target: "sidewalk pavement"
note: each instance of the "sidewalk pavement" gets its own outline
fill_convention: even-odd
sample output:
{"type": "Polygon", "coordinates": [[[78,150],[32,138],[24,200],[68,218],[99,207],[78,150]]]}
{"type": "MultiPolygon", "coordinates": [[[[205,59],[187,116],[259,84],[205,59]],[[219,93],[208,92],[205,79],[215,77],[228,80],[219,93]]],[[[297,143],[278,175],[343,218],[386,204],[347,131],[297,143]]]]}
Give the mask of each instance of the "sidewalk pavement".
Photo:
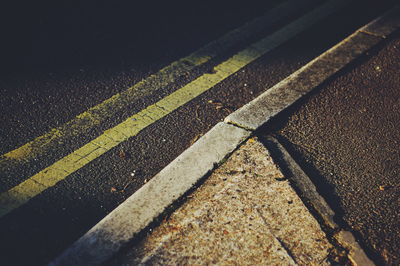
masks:
{"type": "Polygon", "coordinates": [[[64,265],[70,264],[81,265],[99,264],[107,260],[107,265],[160,264],[206,264],[319,265],[346,264],[369,265],[380,263],[393,266],[399,263],[398,239],[399,203],[398,174],[399,156],[398,119],[400,59],[399,34],[389,35],[400,27],[400,9],[397,8],[358,31],[225,119],[169,165],[90,231],[53,263],[64,265]],[[363,228],[363,219],[371,212],[370,218],[384,218],[387,205],[369,205],[375,194],[390,191],[393,203],[388,210],[391,216],[382,225],[375,223],[373,228],[363,228]],[[374,192],[366,203],[346,204],[350,201],[366,200],[362,195],[368,192],[362,187],[364,175],[354,170],[365,165],[373,165],[368,170],[372,181],[376,170],[389,181],[383,184],[380,180],[365,183],[375,182],[374,192]],[[382,136],[380,131],[367,130],[363,136],[356,133],[365,128],[363,121],[373,124],[387,118],[385,130],[393,133],[382,136]],[[359,147],[368,146],[365,154],[378,152],[383,147],[393,154],[381,153],[387,157],[380,158],[365,156],[354,149],[353,142],[359,147]],[[371,82],[379,90],[383,71],[387,71],[386,79],[395,79],[385,89],[395,85],[389,92],[383,89],[372,94],[371,82]],[[360,91],[368,110],[359,109],[360,99],[347,100],[354,92],[342,88],[349,88],[360,91]],[[365,113],[365,116],[356,116],[352,113],[341,114],[340,106],[365,113]],[[388,159],[392,160],[390,171],[377,167],[375,159],[385,167],[388,159]],[[382,56],[389,57],[385,64],[374,65],[382,56]],[[358,225],[346,217],[359,216],[358,225]],[[381,241],[383,249],[373,244],[375,240],[381,241]],[[334,167],[334,172],[326,171],[326,165],[334,167]],[[338,201],[332,201],[332,194],[342,198],[338,201]],[[376,99],[376,105],[369,105],[371,97],[376,99]],[[341,189],[342,185],[350,186],[351,190],[341,189]],[[385,144],[379,143],[379,137],[384,137],[385,144]],[[367,231],[374,235],[371,243],[367,231]],[[375,70],[365,72],[372,64],[375,70]],[[311,91],[313,95],[302,97],[311,91]],[[331,133],[336,139],[330,138],[331,133]]]}
{"type": "Polygon", "coordinates": [[[256,137],[250,139],[231,155],[229,159],[213,172],[195,192],[189,195],[186,201],[147,236],[138,243],[110,261],[108,265],[207,265],[211,264],[234,265],[330,265],[335,262],[341,264],[347,261],[346,252],[328,235],[321,228],[320,224],[309,211],[271,157],[266,147],[256,137]]]}

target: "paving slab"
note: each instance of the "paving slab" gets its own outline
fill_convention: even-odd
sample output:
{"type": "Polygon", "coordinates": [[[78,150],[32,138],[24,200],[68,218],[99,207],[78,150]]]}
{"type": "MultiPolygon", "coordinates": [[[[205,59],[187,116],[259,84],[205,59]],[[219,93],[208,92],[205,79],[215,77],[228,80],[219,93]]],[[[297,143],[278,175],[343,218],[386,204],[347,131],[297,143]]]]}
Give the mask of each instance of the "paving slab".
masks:
{"type": "Polygon", "coordinates": [[[132,245],[108,264],[113,265],[130,265],[134,264],[155,265],[205,265],[209,264],[238,265],[331,265],[334,249],[318,223],[310,213],[272,159],[268,151],[256,138],[252,138],[242,146],[221,166],[193,193],[189,197],[187,201],[140,242],[132,245]]]}

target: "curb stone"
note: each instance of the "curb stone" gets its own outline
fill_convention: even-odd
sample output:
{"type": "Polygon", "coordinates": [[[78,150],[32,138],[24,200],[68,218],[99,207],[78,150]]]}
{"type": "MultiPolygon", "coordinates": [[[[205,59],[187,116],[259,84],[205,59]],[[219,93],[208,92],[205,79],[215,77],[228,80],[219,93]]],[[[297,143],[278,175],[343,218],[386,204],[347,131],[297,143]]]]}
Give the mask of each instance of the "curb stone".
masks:
{"type": "Polygon", "coordinates": [[[332,244],[316,219],[309,211],[273,159],[269,150],[256,136],[247,140],[195,190],[179,207],[149,234],[130,244],[120,253],[107,262],[107,265],[261,265],[331,265],[343,249],[332,244]]]}
{"type": "MultiPolygon", "coordinates": [[[[265,139],[266,145],[270,151],[277,150],[279,154],[280,164],[279,164],[281,168],[286,168],[287,171],[282,170],[283,173],[289,175],[291,180],[297,188],[301,191],[302,197],[308,200],[315,210],[323,220],[326,225],[332,230],[338,230],[339,227],[334,221],[335,212],[331,209],[323,197],[319,194],[315,185],[307,175],[281,144],[278,140],[268,135],[265,139]]],[[[261,138],[262,142],[264,138],[261,138]]]]}
{"type": "Polygon", "coordinates": [[[255,99],[225,118],[225,122],[250,130],[255,130],[267,122],[273,117],[319,85],[352,61],[364,53],[394,31],[400,27],[400,6],[398,6],[361,28],[335,46],[313,60],[265,92],[255,99]]]}
{"type": "Polygon", "coordinates": [[[356,240],[354,236],[351,232],[342,230],[336,234],[335,237],[339,243],[343,246],[348,249],[349,252],[348,257],[350,260],[354,265],[367,266],[371,266],[375,265],[367,256],[356,240]]]}
{"type": "Polygon", "coordinates": [[[379,36],[383,38],[385,38],[393,32],[400,27],[400,6],[395,7],[395,8],[388,12],[384,15],[374,20],[365,26],[360,29],[361,32],[364,32],[373,35],[379,36]]]}
{"type": "MultiPolygon", "coordinates": [[[[400,27],[400,8],[399,6],[362,28],[270,89],[226,118],[224,123],[219,123],[134,194],[102,220],[49,265],[96,265],[100,264],[108,259],[159,215],[171,204],[187,191],[233,151],[258,128],[341,69],[350,62],[367,51],[382,40],[388,35],[400,27]],[[199,158],[207,158],[198,169],[192,168],[193,164],[198,162],[199,158]],[[168,189],[173,187],[172,182],[178,182],[177,186],[173,193],[168,195],[168,189]],[[156,193],[163,193],[161,197],[156,193]]],[[[338,241],[349,248],[349,257],[356,265],[373,265],[359,246],[350,232],[340,231],[338,235],[338,241]]]]}
{"type": "Polygon", "coordinates": [[[225,122],[250,130],[255,130],[267,122],[272,118],[295,102],[341,69],[350,62],[362,54],[371,47],[379,42],[383,38],[370,35],[358,31],[337,45],[313,60],[288,77],[271,88],[252,101],[225,118],[225,122]]]}
{"type": "Polygon", "coordinates": [[[369,259],[365,252],[360,246],[351,232],[343,230],[334,221],[335,212],[331,209],[323,197],[318,192],[315,186],[309,177],[301,168],[279,141],[271,136],[266,137],[267,146],[269,150],[278,150],[279,154],[276,159],[278,159],[280,168],[287,168],[290,173],[290,179],[301,192],[301,196],[307,200],[313,207],[317,214],[332,231],[336,231],[333,235],[337,242],[348,251],[348,259],[355,265],[366,266],[375,265],[371,259],[369,259]]]}
{"type": "Polygon", "coordinates": [[[61,256],[49,265],[97,265],[107,260],[138,233],[145,228],[164,211],[166,207],[170,205],[191,188],[229,154],[233,152],[251,133],[243,129],[223,123],[219,123],[148,182],[95,226],[76,242],[61,256]]]}

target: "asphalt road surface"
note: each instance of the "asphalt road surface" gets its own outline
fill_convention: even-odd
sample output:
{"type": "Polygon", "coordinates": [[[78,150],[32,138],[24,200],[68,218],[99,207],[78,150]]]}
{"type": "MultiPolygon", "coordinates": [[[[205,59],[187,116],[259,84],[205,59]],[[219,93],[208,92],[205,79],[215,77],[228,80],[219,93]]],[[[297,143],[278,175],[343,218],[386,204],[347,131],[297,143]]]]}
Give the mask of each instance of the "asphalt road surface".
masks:
{"type": "MultiPolygon", "coordinates": [[[[220,2],[216,4],[211,1],[199,3],[157,3],[150,1],[139,6],[130,2],[85,1],[58,3],[31,3],[24,6],[12,6],[4,18],[7,26],[2,51],[0,87],[1,119],[0,202],[7,202],[0,217],[0,249],[2,262],[6,265],[34,265],[47,263],[122,202],[219,121],[366,23],[387,8],[386,2],[354,2],[301,31],[265,55],[250,63],[182,106],[157,119],[146,117],[151,123],[108,149],[96,146],[94,152],[101,152],[75,169],[67,169],[69,157],[92,141],[133,116],[188,84],[207,74],[212,75],[216,73],[214,68],[251,44],[279,30],[313,10],[324,1],[311,1],[281,12],[274,22],[269,23],[253,34],[239,39],[227,49],[219,48],[220,53],[213,57],[198,57],[192,62],[180,64],[186,69],[167,83],[155,80],[156,89],[141,88],[133,98],[125,98],[124,92],[145,78],[230,31],[282,4],[285,1],[254,1],[250,3],[220,2]],[[112,97],[106,109],[95,108],[114,95],[123,95],[121,102],[112,97]],[[49,179],[39,179],[49,175],[54,170],[58,175],[49,179]],[[64,178],[57,179],[63,170],[64,178]],[[91,108],[91,114],[84,113],[91,108]]],[[[87,154],[80,154],[78,158],[87,160],[87,154]]]]}
{"type": "Polygon", "coordinates": [[[278,120],[282,127],[275,133],[300,162],[318,186],[320,193],[326,197],[337,214],[337,220],[346,228],[353,231],[373,258],[384,265],[398,265],[400,261],[400,196],[399,178],[400,174],[400,130],[399,126],[400,116],[400,34],[399,32],[378,47],[346,68],[334,78],[322,85],[316,93],[292,109],[288,117],[283,116],[278,120]]]}

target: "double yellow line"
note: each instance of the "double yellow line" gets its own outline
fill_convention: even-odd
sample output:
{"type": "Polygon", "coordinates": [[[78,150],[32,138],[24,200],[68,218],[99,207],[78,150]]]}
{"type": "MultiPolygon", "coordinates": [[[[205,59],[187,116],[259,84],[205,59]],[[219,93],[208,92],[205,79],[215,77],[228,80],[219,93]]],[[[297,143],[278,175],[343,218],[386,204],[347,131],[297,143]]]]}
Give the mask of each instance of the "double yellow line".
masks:
{"type": "Polygon", "coordinates": [[[167,96],[156,103],[151,105],[114,127],[107,130],[101,135],[75,151],[16,186],[0,195],[0,217],[1,217],[22,205],[45,190],[55,185],[60,181],[126,140],[138,134],[141,130],[154,123],[188,102],[211,88],[228,77],[255,60],[278,46],[333,12],[343,6],[348,1],[342,0],[332,0],[327,2],[295,21],[276,32],[249,46],[222,63],[214,67],[215,72],[205,74],[167,96]]]}

